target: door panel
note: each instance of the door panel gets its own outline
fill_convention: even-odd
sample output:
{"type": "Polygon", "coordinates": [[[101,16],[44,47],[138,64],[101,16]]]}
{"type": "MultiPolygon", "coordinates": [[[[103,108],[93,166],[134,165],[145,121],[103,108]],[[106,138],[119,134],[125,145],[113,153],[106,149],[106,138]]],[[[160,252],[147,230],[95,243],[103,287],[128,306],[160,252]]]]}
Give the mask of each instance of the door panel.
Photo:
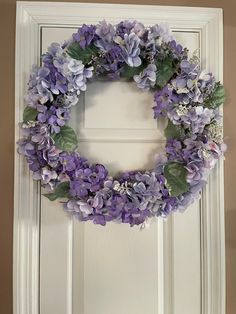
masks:
{"type": "MultiPolygon", "coordinates": [[[[162,298],[170,298],[169,314],[201,314],[201,241],[200,237],[201,219],[201,207],[198,201],[182,214],[176,214],[164,221],[160,219],[142,232],[137,227],[131,228],[126,225],[108,224],[105,228],[88,223],[81,223],[63,212],[61,204],[49,201],[42,197],[41,209],[40,290],[40,314],[70,314],[165,314],[160,311],[162,298]]],[[[119,170],[124,170],[149,167],[153,165],[155,153],[162,151],[164,143],[163,131],[164,121],[157,122],[152,118],[152,94],[139,91],[132,83],[118,82],[93,82],[88,87],[86,94],[82,96],[78,105],[73,110],[72,118],[70,122],[77,132],[79,139],[79,152],[91,160],[105,164],[113,175],[119,170]]],[[[66,40],[75,30],[71,28],[42,27],[41,36],[41,51],[45,52],[50,42],[66,40]]],[[[189,48],[191,52],[200,48],[200,34],[194,31],[184,32],[176,30],[175,34],[178,41],[189,48]]]]}

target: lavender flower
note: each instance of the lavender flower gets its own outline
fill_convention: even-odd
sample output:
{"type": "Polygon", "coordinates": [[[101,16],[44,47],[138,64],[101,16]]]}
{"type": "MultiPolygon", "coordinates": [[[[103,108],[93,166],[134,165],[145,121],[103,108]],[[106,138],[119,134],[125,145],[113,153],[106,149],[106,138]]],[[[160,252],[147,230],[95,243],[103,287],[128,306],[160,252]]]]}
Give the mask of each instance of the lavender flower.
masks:
{"type": "Polygon", "coordinates": [[[154,39],[156,44],[160,44],[162,41],[166,43],[170,42],[170,41],[174,40],[173,36],[169,27],[167,23],[159,23],[161,24],[157,24],[151,27],[149,36],[149,40],[154,39]]]}
{"type": "Polygon", "coordinates": [[[131,33],[135,33],[139,38],[143,38],[142,37],[144,34],[146,30],[145,29],[144,25],[142,23],[135,21],[135,23],[132,29],[131,28],[131,33]]]}
{"type": "MultiPolygon", "coordinates": [[[[64,50],[62,49],[60,45],[53,44],[53,47],[50,48],[47,53],[43,59],[44,64],[48,65],[51,71],[50,82],[51,89],[55,90],[58,94],[59,92],[68,94],[67,100],[69,99],[68,97],[75,95],[79,95],[81,91],[85,91],[87,79],[92,77],[93,73],[93,67],[89,67],[85,68],[84,64],[79,60],[72,59],[69,55],[65,54],[64,50]]],[[[78,101],[78,98],[73,97],[73,103],[78,101]]]]}
{"type": "Polygon", "coordinates": [[[138,199],[140,203],[136,206],[141,210],[149,210],[151,214],[152,213],[156,214],[156,213],[159,209],[160,205],[162,202],[161,184],[158,179],[158,177],[155,172],[150,173],[146,172],[144,174],[138,173],[135,177],[136,181],[133,185],[134,193],[135,191],[136,200],[138,199]]]}
{"type": "Polygon", "coordinates": [[[37,147],[39,150],[51,148],[52,147],[54,143],[49,133],[47,125],[42,124],[42,125],[31,128],[32,138],[31,136],[31,141],[35,143],[37,143],[37,147]]]}
{"type": "Polygon", "coordinates": [[[173,124],[183,125],[186,129],[190,129],[193,134],[197,133],[201,133],[203,132],[206,125],[210,124],[211,119],[214,117],[214,113],[212,109],[204,108],[203,107],[203,106],[192,107],[180,106],[182,105],[174,107],[170,112],[169,110],[168,115],[169,119],[173,122],[173,124]]]}
{"type": "Polygon", "coordinates": [[[117,25],[116,30],[117,35],[121,37],[123,39],[124,39],[124,35],[126,34],[130,34],[131,32],[134,28],[137,22],[133,20],[125,20],[123,21],[122,21],[117,25]]]}
{"type": "Polygon", "coordinates": [[[106,73],[108,77],[112,79],[118,79],[120,75],[120,71],[122,66],[124,62],[122,55],[122,48],[118,45],[117,44],[112,46],[110,50],[104,56],[101,60],[100,62],[100,66],[96,68],[98,75],[106,73]]]}
{"type": "Polygon", "coordinates": [[[103,184],[106,178],[108,173],[104,166],[102,165],[96,164],[98,165],[92,165],[91,167],[83,169],[76,169],[75,174],[75,178],[70,184],[70,192],[72,196],[76,196],[82,198],[83,198],[89,194],[89,192],[95,192],[99,190],[103,184]]]}
{"type": "Polygon", "coordinates": [[[172,212],[176,211],[178,208],[178,201],[176,197],[171,197],[169,196],[165,198],[165,200],[161,206],[160,205],[159,215],[165,218],[166,217],[172,212]]]}
{"type": "Polygon", "coordinates": [[[93,25],[88,25],[84,24],[78,29],[77,33],[73,34],[73,39],[80,44],[80,46],[84,49],[91,44],[94,39],[95,39],[95,35],[96,27],[93,25]]]}
{"type": "Polygon", "coordinates": [[[187,177],[187,181],[192,185],[198,184],[198,183],[202,178],[202,173],[203,163],[201,162],[192,161],[187,164],[186,168],[188,172],[187,177]]]}
{"type": "Polygon", "coordinates": [[[26,157],[27,162],[29,165],[29,169],[34,172],[39,170],[42,167],[46,166],[46,162],[42,157],[42,156],[41,152],[38,152],[34,143],[33,143],[28,139],[27,139],[24,138],[19,141],[18,142],[18,152],[26,157]]]}
{"type": "Polygon", "coordinates": [[[184,159],[183,152],[183,147],[182,142],[176,139],[168,139],[166,143],[166,152],[168,156],[168,160],[172,160],[181,161],[184,159]]]}
{"type": "Polygon", "coordinates": [[[34,172],[33,178],[36,180],[42,180],[42,183],[46,185],[47,184],[52,180],[53,180],[57,179],[57,175],[56,171],[47,169],[48,168],[42,168],[40,171],[34,172]]]}
{"type": "Polygon", "coordinates": [[[186,193],[177,200],[177,208],[179,211],[183,211],[189,206],[198,198],[200,197],[200,193],[203,187],[205,186],[206,182],[207,181],[201,180],[195,185],[190,187],[190,189],[188,193],[186,193]]]}
{"type": "Polygon", "coordinates": [[[172,108],[174,101],[175,103],[176,98],[173,94],[171,89],[167,86],[165,86],[162,90],[158,91],[155,92],[154,97],[154,102],[157,104],[153,107],[154,113],[154,118],[158,118],[161,116],[166,116],[168,111],[172,108]]]}
{"type": "Polygon", "coordinates": [[[86,202],[78,200],[71,200],[64,204],[64,208],[66,211],[71,213],[75,215],[79,220],[83,221],[87,219],[93,212],[93,208],[86,202]]]}
{"type": "Polygon", "coordinates": [[[135,176],[136,181],[133,186],[134,191],[137,192],[142,195],[147,196],[155,196],[159,198],[161,197],[160,190],[160,185],[154,172],[150,173],[147,172],[143,174],[141,173],[137,173],[135,176]]]}
{"type": "Polygon", "coordinates": [[[186,52],[187,51],[183,49],[182,45],[178,44],[174,38],[172,41],[169,41],[169,46],[171,51],[172,51],[174,58],[178,59],[181,58],[187,57],[186,52]]]}
{"type": "Polygon", "coordinates": [[[60,154],[60,162],[62,166],[62,170],[67,174],[68,174],[71,179],[75,178],[75,170],[78,169],[83,169],[88,168],[88,163],[86,159],[82,157],[78,154],[75,152],[71,152],[73,153],[64,153],[60,154]]]}
{"type": "Polygon", "coordinates": [[[99,38],[96,42],[96,46],[100,48],[101,50],[106,52],[107,51],[112,47],[112,42],[115,35],[115,29],[113,25],[111,24],[109,24],[104,20],[97,25],[96,29],[96,33],[99,38]]]}
{"type": "Polygon", "coordinates": [[[123,57],[125,61],[129,66],[134,67],[138,67],[140,64],[141,66],[141,60],[139,55],[140,53],[140,47],[139,49],[140,40],[138,36],[134,33],[130,33],[132,34],[126,34],[125,33],[124,38],[123,57]]]}
{"type": "Polygon", "coordinates": [[[134,77],[134,81],[136,82],[138,87],[141,89],[148,91],[150,88],[155,86],[156,78],[156,65],[152,64],[149,64],[139,75],[135,75],[134,77]]]}
{"type": "Polygon", "coordinates": [[[36,107],[37,104],[44,104],[48,101],[52,101],[53,100],[53,96],[51,91],[50,90],[50,85],[48,80],[50,71],[49,69],[45,67],[41,67],[33,66],[28,85],[28,93],[25,99],[28,104],[33,107],[36,107]]]}
{"type": "Polygon", "coordinates": [[[85,68],[82,62],[82,61],[71,59],[68,64],[67,68],[64,72],[65,76],[68,72],[68,78],[67,76],[68,82],[68,90],[72,92],[76,92],[78,96],[80,93],[80,91],[85,91],[86,89],[86,83],[87,79],[92,77],[93,73],[93,67],[85,68]]]}
{"type": "Polygon", "coordinates": [[[200,66],[199,62],[192,62],[189,60],[184,60],[180,63],[180,67],[181,73],[183,76],[183,77],[188,78],[195,79],[199,73],[200,71],[200,66]]]}
{"type": "Polygon", "coordinates": [[[47,123],[52,134],[53,133],[59,133],[60,131],[60,127],[64,126],[66,121],[68,121],[70,117],[70,109],[66,108],[59,108],[52,106],[48,108],[46,107],[45,106],[43,110],[40,110],[40,112],[37,117],[38,121],[42,123],[47,123]]]}
{"type": "Polygon", "coordinates": [[[54,146],[53,146],[48,149],[43,150],[42,153],[43,158],[47,163],[49,166],[53,168],[57,166],[59,161],[59,156],[62,151],[54,146]]]}
{"type": "Polygon", "coordinates": [[[196,105],[203,104],[204,100],[210,95],[214,88],[216,83],[214,78],[211,73],[207,73],[200,70],[199,60],[195,58],[192,60],[182,60],[180,64],[180,68],[181,72],[176,78],[171,81],[170,87],[178,99],[177,103],[185,105],[196,105]]]}

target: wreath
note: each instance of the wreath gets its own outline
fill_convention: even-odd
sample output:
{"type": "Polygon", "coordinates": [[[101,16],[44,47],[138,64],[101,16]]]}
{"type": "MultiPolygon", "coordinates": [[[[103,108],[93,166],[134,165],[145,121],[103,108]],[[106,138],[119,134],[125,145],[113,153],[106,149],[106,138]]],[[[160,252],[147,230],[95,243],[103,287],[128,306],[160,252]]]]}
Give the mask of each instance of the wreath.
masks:
{"type": "Polygon", "coordinates": [[[52,43],[42,58],[42,67],[34,66],[30,75],[23,118],[21,125],[22,137],[18,142],[18,149],[26,158],[35,180],[40,180],[46,196],[51,201],[61,198],[65,210],[75,216],[81,221],[91,220],[96,224],[104,225],[110,221],[144,226],[150,218],[165,217],[172,212],[184,210],[198,197],[209,173],[225,150],[222,132],[222,118],[219,107],[224,101],[224,88],[211,74],[201,70],[199,60],[196,54],[189,58],[188,51],[175,41],[167,24],[161,24],[148,27],[137,21],[125,20],[115,25],[110,24],[103,20],[97,25],[83,25],[64,44],[52,43]],[[157,156],[153,169],[143,170],[133,170],[119,174],[112,178],[103,164],[92,164],[78,153],[76,133],[68,124],[72,107],[79,102],[79,95],[85,91],[88,81],[102,78],[110,81],[122,79],[133,80],[139,89],[147,92],[154,90],[154,104],[153,108],[154,118],[165,117],[167,122],[165,130],[166,142],[165,151],[157,156]]]}

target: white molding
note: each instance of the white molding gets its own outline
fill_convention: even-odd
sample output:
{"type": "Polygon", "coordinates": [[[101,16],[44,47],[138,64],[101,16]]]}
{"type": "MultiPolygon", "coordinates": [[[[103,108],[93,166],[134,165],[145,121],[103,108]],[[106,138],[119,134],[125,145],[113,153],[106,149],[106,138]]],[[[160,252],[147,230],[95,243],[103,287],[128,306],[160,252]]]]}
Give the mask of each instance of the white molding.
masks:
{"type": "MultiPolygon", "coordinates": [[[[222,81],[223,65],[223,26],[221,9],[138,5],[72,3],[30,2],[17,2],[16,33],[16,61],[15,84],[15,140],[19,138],[19,128],[18,124],[22,116],[24,105],[23,99],[27,78],[32,64],[39,62],[39,43],[41,26],[76,26],[84,22],[95,22],[104,18],[112,22],[127,18],[133,18],[141,20],[148,24],[164,21],[169,23],[171,27],[180,30],[197,30],[201,35],[202,56],[206,57],[203,63],[207,69],[212,69],[218,78],[222,81]]],[[[40,314],[39,303],[39,262],[40,240],[40,190],[37,184],[33,184],[30,174],[24,161],[15,150],[15,178],[14,201],[14,284],[14,314],[40,314]]],[[[202,314],[225,314],[225,254],[224,231],[224,205],[223,160],[216,167],[211,176],[202,198],[202,239],[203,299],[202,314]]],[[[171,292],[169,296],[159,295],[159,313],[172,314],[171,292]]],[[[171,264],[165,271],[160,284],[171,291],[171,282],[170,276],[171,264]]],[[[158,235],[162,234],[166,243],[170,243],[170,234],[165,230],[169,229],[160,222],[158,226],[158,235]]],[[[163,257],[172,260],[171,249],[166,251],[160,240],[158,244],[163,252],[163,257]]],[[[158,267],[163,268],[164,260],[160,258],[158,267]]],[[[72,313],[70,308],[67,313],[72,313]]]]}
{"type": "Polygon", "coordinates": [[[210,177],[207,185],[203,192],[201,203],[202,203],[202,261],[202,288],[203,314],[214,313],[218,314],[225,313],[226,309],[226,298],[225,294],[226,290],[225,283],[225,248],[224,215],[224,184],[223,163],[222,159],[217,165],[210,177]]]}
{"type": "MultiPolygon", "coordinates": [[[[39,186],[31,179],[29,171],[22,157],[18,155],[16,145],[15,147],[15,165],[14,188],[14,236],[13,269],[13,303],[14,313],[21,314],[37,314],[39,306],[38,300],[39,272],[39,241],[40,208],[39,186]]],[[[15,140],[17,141],[20,136],[19,122],[23,113],[26,76],[27,76],[33,63],[37,62],[38,54],[38,24],[33,20],[33,16],[25,10],[24,6],[17,4],[16,32],[16,55],[15,59],[16,63],[15,72],[15,140]]]]}
{"type": "MultiPolygon", "coordinates": [[[[206,187],[203,191],[201,203],[202,205],[202,268],[202,314],[212,313],[217,314],[225,313],[226,309],[226,304],[225,251],[224,209],[224,173],[223,160],[220,160],[211,174],[206,187]]],[[[215,15],[203,29],[202,36],[202,46],[206,59],[202,62],[206,68],[213,71],[217,79],[223,81],[223,11],[219,9],[215,15]]]]}

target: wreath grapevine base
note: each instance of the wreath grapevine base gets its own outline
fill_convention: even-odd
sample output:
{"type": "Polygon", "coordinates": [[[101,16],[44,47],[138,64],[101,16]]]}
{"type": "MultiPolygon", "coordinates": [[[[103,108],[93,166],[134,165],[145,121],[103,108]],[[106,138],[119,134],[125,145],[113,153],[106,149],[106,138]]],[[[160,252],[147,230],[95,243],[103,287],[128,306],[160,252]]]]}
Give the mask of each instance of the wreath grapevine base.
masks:
{"type": "Polygon", "coordinates": [[[114,26],[104,20],[97,25],[82,25],[69,40],[62,44],[52,43],[42,58],[42,67],[33,66],[29,81],[26,99],[27,105],[24,111],[21,125],[22,137],[18,142],[19,152],[25,156],[35,180],[40,180],[46,196],[51,202],[61,197],[65,209],[83,221],[91,220],[96,224],[104,225],[110,221],[144,226],[148,220],[159,216],[165,217],[172,212],[183,210],[198,197],[209,173],[225,150],[222,133],[222,119],[219,108],[224,101],[224,88],[211,74],[201,70],[199,60],[195,54],[192,58],[188,58],[188,50],[176,42],[166,24],[155,25],[147,28],[141,22],[125,20],[114,26]],[[73,129],[67,125],[72,107],[78,103],[80,93],[85,92],[87,82],[101,78],[111,80],[127,79],[132,81],[144,91],[154,90],[154,119],[165,117],[168,122],[165,131],[166,141],[165,152],[159,154],[153,169],[124,172],[114,178],[110,176],[106,167],[100,164],[90,164],[87,159],[80,156],[77,149],[77,137],[73,129]]]}

